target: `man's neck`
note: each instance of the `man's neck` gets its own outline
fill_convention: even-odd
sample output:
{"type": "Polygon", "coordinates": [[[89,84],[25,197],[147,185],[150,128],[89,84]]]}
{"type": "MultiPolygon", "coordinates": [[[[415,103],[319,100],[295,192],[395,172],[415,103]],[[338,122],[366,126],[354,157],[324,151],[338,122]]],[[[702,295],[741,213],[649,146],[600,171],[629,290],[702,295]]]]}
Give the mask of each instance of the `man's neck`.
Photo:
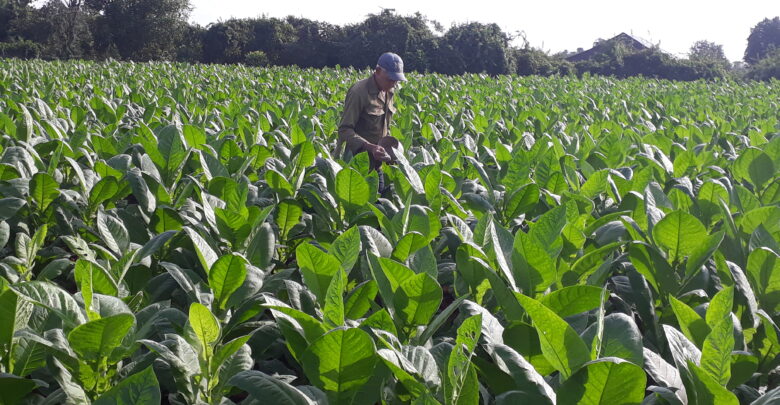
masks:
{"type": "Polygon", "coordinates": [[[380,94],[384,93],[384,91],[380,85],[378,80],[377,78],[377,74],[375,71],[372,75],[372,77],[377,88],[380,94]]]}

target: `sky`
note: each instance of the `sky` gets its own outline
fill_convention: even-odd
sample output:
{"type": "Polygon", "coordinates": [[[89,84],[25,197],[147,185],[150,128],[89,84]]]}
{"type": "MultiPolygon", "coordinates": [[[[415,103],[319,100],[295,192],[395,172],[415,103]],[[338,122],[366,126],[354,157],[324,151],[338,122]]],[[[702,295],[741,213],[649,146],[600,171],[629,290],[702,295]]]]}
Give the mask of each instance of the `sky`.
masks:
{"type": "Polygon", "coordinates": [[[291,15],[340,25],[361,22],[369,13],[379,13],[384,8],[391,8],[404,16],[418,12],[431,19],[438,21],[446,28],[451,25],[469,22],[496,23],[507,33],[523,32],[531,46],[553,53],[580,48],[589,49],[598,38],[609,38],[623,32],[657,45],[673,55],[684,57],[697,40],[706,40],[722,45],[727,57],[734,62],[742,59],[751,28],[765,18],[780,16],[780,0],[748,0],[734,1],[712,0],[659,0],[642,2],[627,0],[599,0],[587,1],[565,0],[507,1],[487,0],[458,2],[437,0],[433,1],[400,0],[377,2],[366,0],[329,1],[283,0],[262,1],[252,0],[190,0],[193,10],[189,20],[203,25],[235,17],[283,17],[291,15]]]}

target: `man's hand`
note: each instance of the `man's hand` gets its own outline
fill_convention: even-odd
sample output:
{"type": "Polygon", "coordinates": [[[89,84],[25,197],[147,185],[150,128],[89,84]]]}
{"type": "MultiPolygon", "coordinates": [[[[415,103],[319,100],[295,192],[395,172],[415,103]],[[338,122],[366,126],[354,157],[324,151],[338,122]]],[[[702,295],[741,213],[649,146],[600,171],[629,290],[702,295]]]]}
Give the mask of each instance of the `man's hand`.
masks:
{"type": "Polygon", "coordinates": [[[365,148],[372,154],[372,155],[375,160],[383,162],[391,162],[392,158],[383,147],[378,145],[371,144],[365,148]]]}

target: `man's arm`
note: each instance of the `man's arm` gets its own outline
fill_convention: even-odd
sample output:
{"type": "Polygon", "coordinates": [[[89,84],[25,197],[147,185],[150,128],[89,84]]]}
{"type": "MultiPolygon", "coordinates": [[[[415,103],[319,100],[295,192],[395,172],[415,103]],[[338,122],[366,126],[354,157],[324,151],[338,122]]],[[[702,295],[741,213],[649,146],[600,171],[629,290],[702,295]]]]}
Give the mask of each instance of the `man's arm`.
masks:
{"type": "Polygon", "coordinates": [[[340,124],[338,129],[339,141],[346,144],[347,148],[353,152],[362,149],[366,149],[366,146],[371,144],[368,141],[355,132],[355,127],[359,118],[362,107],[360,97],[356,96],[351,87],[346,96],[344,107],[340,124]]]}

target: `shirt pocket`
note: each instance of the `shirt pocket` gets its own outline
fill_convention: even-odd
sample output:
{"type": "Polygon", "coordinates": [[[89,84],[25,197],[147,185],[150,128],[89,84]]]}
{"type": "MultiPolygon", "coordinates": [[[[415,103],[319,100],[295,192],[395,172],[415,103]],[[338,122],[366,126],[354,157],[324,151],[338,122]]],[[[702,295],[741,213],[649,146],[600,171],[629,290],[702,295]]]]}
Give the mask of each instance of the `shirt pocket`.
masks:
{"type": "Polygon", "coordinates": [[[381,134],[384,124],[384,118],[385,112],[381,106],[377,106],[371,105],[366,110],[364,116],[368,129],[374,134],[381,134]]]}

